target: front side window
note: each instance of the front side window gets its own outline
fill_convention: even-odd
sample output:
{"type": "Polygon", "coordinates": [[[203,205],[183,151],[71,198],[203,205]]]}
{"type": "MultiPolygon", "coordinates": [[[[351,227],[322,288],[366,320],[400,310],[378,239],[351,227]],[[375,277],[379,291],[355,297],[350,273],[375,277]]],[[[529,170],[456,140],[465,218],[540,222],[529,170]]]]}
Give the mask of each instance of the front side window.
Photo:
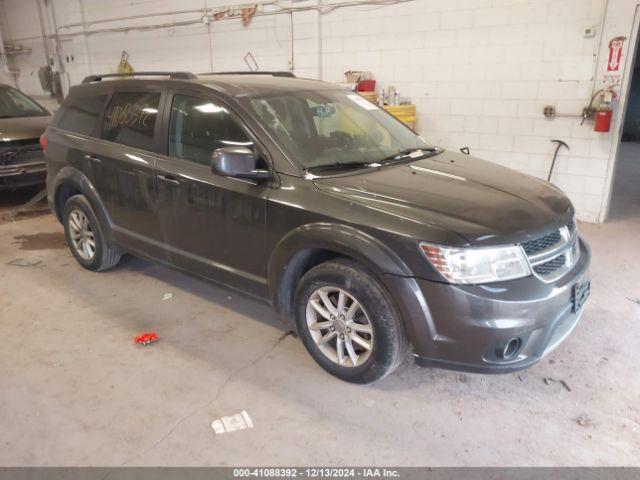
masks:
{"type": "Polygon", "coordinates": [[[93,96],[74,98],[66,108],[58,125],[61,129],[84,135],[91,135],[93,132],[103,107],[106,100],[106,95],[97,95],[93,96]]]}
{"type": "Polygon", "coordinates": [[[48,112],[36,102],[15,88],[9,87],[0,87],[0,118],[12,118],[38,116],[49,116],[48,112]]]}
{"type": "Polygon", "coordinates": [[[152,150],[155,126],[158,115],[158,107],[160,99],[160,93],[139,92],[119,92],[114,94],[105,112],[102,127],[102,135],[103,139],[146,150],[152,150]]]}
{"type": "Polygon", "coordinates": [[[261,123],[278,142],[289,156],[305,169],[345,163],[373,163],[382,161],[409,149],[431,148],[431,145],[403,124],[389,115],[377,106],[354,92],[343,90],[321,90],[319,91],[301,91],[250,98],[245,101],[261,123]]]}
{"type": "Polygon", "coordinates": [[[232,117],[229,111],[223,106],[206,99],[181,95],[175,95],[173,100],[170,118],[169,141],[169,155],[209,166],[212,152],[218,148],[239,146],[253,148],[253,143],[244,130],[232,117]]]}

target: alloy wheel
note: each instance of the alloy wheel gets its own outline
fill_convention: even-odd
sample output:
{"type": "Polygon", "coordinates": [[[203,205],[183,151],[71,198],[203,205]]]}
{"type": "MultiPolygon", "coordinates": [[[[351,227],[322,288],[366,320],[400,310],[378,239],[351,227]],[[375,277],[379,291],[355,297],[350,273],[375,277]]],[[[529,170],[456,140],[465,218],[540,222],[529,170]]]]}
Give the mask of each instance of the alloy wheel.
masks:
{"type": "Polygon", "coordinates": [[[372,324],[368,315],[359,301],[351,294],[345,290],[337,287],[327,286],[318,289],[311,294],[307,303],[306,314],[307,327],[318,349],[328,358],[338,365],[346,367],[356,367],[365,363],[371,355],[374,342],[374,333],[372,324]]]}
{"type": "Polygon", "coordinates": [[[83,259],[88,261],[92,260],[95,254],[96,246],[95,236],[88,218],[85,213],[80,210],[72,210],[69,215],[68,223],[69,231],[73,247],[79,256],[83,259]]]}

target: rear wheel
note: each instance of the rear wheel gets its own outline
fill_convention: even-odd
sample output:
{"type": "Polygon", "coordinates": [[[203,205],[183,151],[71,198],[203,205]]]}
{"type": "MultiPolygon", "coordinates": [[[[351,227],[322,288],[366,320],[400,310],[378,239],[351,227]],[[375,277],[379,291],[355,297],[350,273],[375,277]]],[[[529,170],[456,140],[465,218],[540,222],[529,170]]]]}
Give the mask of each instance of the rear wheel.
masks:
{"type": "Polygon", "coordinates": [[[115,247],[108,244],[105,239],[93,209],[84,195],[75,195],[66,201],[63,213],[63,221],[67,242],[72,253],[80,265],[92,271],[101,271],[114,267],[119,261],[122,253],[115,247]]]}
{"type": "Polygon", "coordinates": [[[398,317],[386,292],[373,276],[353,261],[337,260],[318,265],[304,275],[297,288],[295,318],[298,331],[306,348],[319,365],[330,373],[346,381],[357,383],[372,383],[391,373],[402,361],[406,343],[403,330],[398,317]]]}

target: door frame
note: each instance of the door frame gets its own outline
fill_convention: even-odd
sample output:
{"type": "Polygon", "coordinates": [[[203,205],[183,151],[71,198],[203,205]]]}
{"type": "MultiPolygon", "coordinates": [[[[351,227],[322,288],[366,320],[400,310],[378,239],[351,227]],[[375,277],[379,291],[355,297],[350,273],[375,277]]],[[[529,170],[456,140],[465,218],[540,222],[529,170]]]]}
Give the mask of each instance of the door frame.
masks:
{"type": "MultiPolygon", "coordinates": [[[[264,205],[264,249],[266,253],[267,205],[270,190],[279,187],[280,182],[271,153],[267,147],[254,132],[246,119],[236,111],[231,103],[215,92],[211,92],[179,86],[167,88],[161,124],[157,158],[153,175],[155,196],[158,209],[162,208],[160,200],[160,188],[158,176],[165,171],[165,163],[178,167],[185,166],[196,169],[199,174],[210,175],[214,180],[207,182],[213,188],[232,191],[245,188],[265,188],[263,199],[264,205]],[[227,108],[232,118],[252,141],[271,172],[271,179],[264,182],[260,182],[249,179],[229,177],[213,173],[210,167],[190,160],[169,155],[169,140],[172,106],[175,95],[182,95],[214,102],[227,108]],[[214,184],[218,182],[222,185],[214,184]]],[[[182,262],[186,260],[200,266],[207,266],[217,272],[212,275],[201,271],[198,275],[263,299],[268,299],[267,278],[268,262],[265,262],[265,275],[260,275],[203,255],[186,250],[173,244],[165,232],[163,247],[170,257],[169,263],[193,271],[182,262]],[[171,259],[171,255],[176,255],[183,260],[179,261],[171,259]]],[[[163,222],[162,213],[159,211],[159,222],[163,222]]],[[[196,178],[191,179],[195,181],[201,181],[196,178]]]]}
{"type": "Polygon", "coordinates": [[[638,44],[640,40],[638,35],[640,28],[640,4],[634,5],[634,14],[627,54],[627,60],[624,67],[622,83],[620,89],[620,111],[615,120],[612,132],[610,154],[605,177],[605,188],[601,204],[598,222],[606,222],[609,216],[615,178],[615,174],[617,169],[623,127],[626,115],[631,83],[636,62],[636,56],[639,51],[638,44]]]}

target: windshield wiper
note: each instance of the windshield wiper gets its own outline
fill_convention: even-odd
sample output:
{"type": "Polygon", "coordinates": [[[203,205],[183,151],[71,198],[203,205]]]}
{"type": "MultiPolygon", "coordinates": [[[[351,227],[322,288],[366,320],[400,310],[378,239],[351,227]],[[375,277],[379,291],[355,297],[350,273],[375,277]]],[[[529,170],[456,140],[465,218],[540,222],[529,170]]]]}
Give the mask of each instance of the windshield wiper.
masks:
{"type": "Polygon", "coordinates": [[[342,162],[338,161],[338,162],[328,164],[318,165],[306,168],[307,171],[314,171],[324,169],[338,169],[342,170],[347,169],[354,169],[358,168],[369,167],[374,164],[370,162],[342,162]]]}
{"type": "Polygon", "coordinates": [[[418,159],[423,157],[428,153],[435,153],[439,148],[428,146],[430,147],[416,148],[410,148],[402,150],[394,154],[379,161],[373,162],[339,162],[314,166],[305,169],[308,171],[314,171],[324,169],[342,169],[340,170],[353,169],[367,167],[378,167],[385,164],[406,159],[418,159]]]}
{"type": "Polygon", "coordinates": [[[413,159],[417,159],[423,157],[427,153],[433,153],[437,151],[437,147],[431,147],[413,148],[408,148],[400,151],[392,155],[381,160],[382,163],[387,163],[392,161],[403,160],[408,158],[413,159]]]}

